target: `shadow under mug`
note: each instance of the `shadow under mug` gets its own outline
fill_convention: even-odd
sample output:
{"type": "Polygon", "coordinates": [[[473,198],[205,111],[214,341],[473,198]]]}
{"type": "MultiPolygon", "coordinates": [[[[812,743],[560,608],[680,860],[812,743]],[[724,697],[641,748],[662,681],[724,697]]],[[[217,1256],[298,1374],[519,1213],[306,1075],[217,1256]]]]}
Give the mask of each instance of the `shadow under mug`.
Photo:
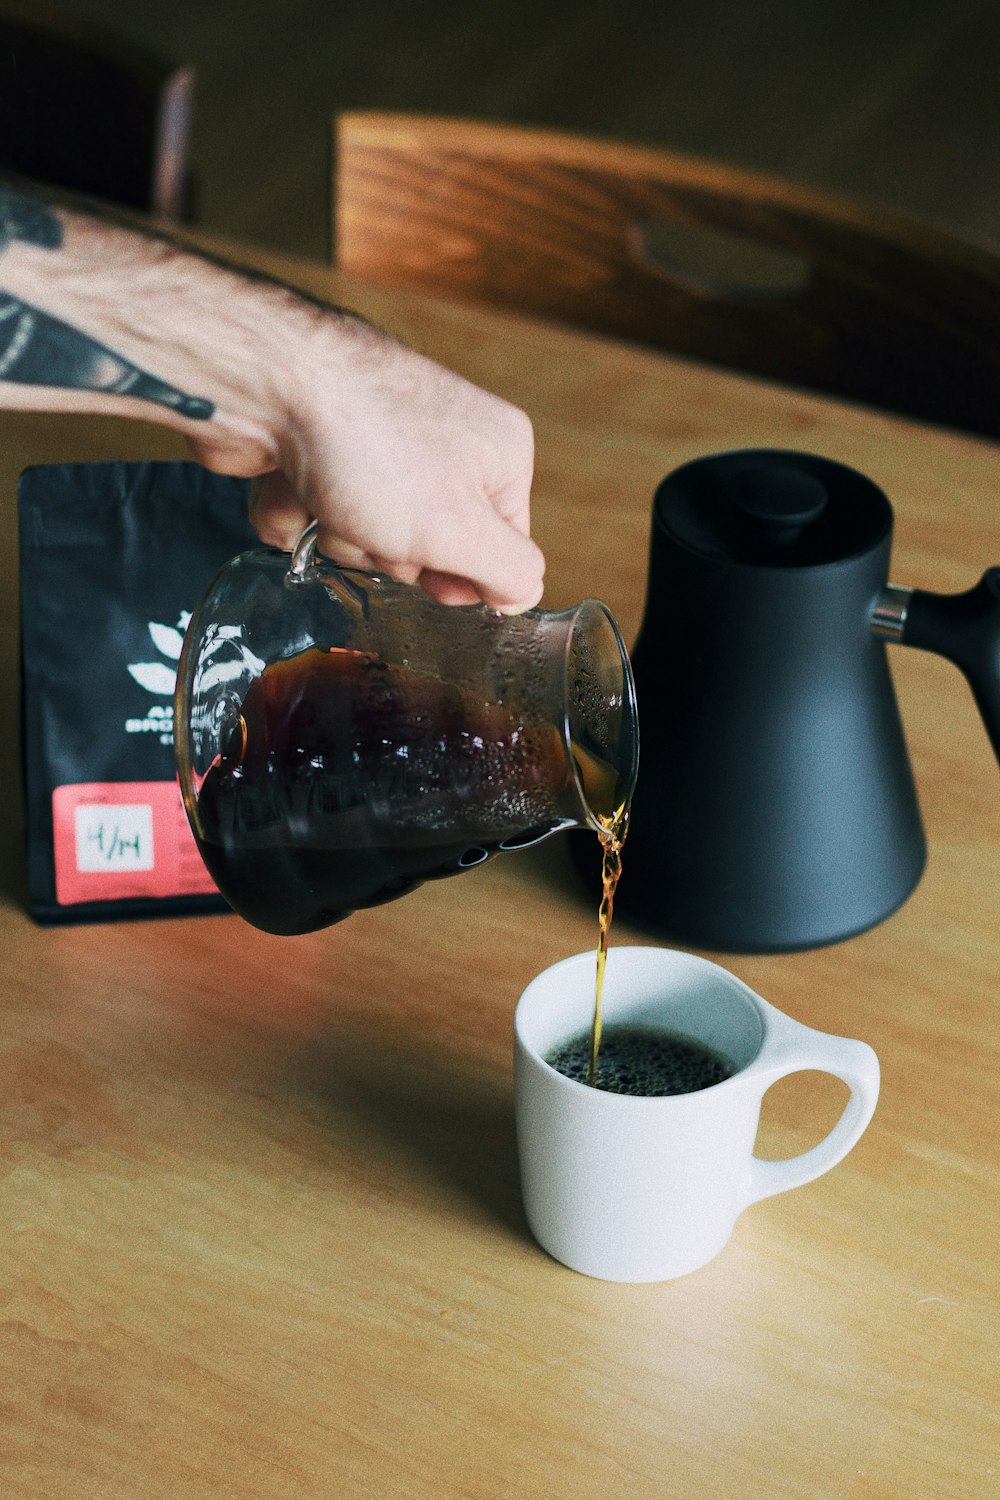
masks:
{"type": "Polygon", "coordinates": [[[697,1092],[661,1097],[634,1097],[597,1089],[564,1076],[544,1060],[554,1048],[591,1027],[594,1001],[595,959],[593,951],[567,958],[535,977],[521,996],[515,1013],[515,1102],[522,1194],[529,1225],[539,1244],[564,1265],[594,1277],[627,1282],[658,1281],[685,1275],[712,1260],[726,1246],[740,1212],[756,1201],[811,1182],[840,1162],[865,1131],[877,1103],[880,1073],[876,1054],[866,1043],[810,1029],[782,1013],[721,966],[687,953],[655,947],[620,947],[608,954],[603,1003],[604,1029],[623,1022],[668,1030],[699,1041],[722,1055],[734,1070],[729,1078],[697,1092]],[[837,1124],[816,1147],[790,1158],[771,1162],[753,1154],[763,1096],[770,1086],[788,1074],[807,1070],[830,1072],[847,1084],[851,1095],[837,1124]]]}

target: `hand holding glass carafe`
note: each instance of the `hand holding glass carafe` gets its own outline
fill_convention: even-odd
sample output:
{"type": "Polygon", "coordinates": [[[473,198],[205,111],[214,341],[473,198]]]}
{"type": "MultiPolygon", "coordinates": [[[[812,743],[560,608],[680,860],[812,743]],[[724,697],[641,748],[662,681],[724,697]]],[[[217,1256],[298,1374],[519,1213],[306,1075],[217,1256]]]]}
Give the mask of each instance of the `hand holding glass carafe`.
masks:
{"type": "Polygon", "coordinates": [[[637,772],[638,734],[634,686],[625,645],[607,607],[590,599],[566,610],[505,616],[484,606],[442,606],[413,586],[339,567],[317,555],[311,527],[291,556],[264,548],[234,558],[209,587],[190,624],[177,678],[178,767],[185,806],[203,858],[235,911],[265,931],[289,935],[323,928],[358,908],[386,902],[428,879],[460,873],[502,850],[522,848],[559,829],[584,826],[604,834],[627,812],[637,772]]]}

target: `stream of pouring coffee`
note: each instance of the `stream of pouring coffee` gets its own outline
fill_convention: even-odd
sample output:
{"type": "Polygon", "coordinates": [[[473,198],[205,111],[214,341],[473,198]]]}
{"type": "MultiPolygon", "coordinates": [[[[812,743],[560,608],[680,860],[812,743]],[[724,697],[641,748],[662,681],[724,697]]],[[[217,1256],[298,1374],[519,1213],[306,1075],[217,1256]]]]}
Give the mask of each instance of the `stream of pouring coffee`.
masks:
{"type": "Polygon", "coordinates": [[[602,1000],[609,934],[612,918],[615,893],[621,872],[621,853],[628,829],[629,817],[629,805],[624,803],[614,814],[600,820],[602,826],[599,835],[602,848],[602,896],[599,911],[599,931],[596,968],[595,1003],[587,1081],[592,1088],[597,1086],[598,1061],[602,1027],[602,1000]]]}

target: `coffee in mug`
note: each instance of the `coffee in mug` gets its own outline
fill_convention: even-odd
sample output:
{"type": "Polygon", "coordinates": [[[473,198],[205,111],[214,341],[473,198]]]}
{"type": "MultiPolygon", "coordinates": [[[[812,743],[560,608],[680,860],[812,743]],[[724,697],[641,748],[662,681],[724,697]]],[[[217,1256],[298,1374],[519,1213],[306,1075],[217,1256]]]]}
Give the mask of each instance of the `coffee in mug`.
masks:
{"type": "Polygon", "coordinates": [[[614,1057],[609,1038],[624,1034],[646,1069],[654,1055],[649,1034],[675,1039],[659,1053],[688,1086],[681,1092],[653,1095],[644,1076],[637,1093],[611,1091],[560,1071],[554,1059],[568,1045],[576,1067],[585,1066],[594,1001],[594,960],[592,951],[564,960],[536,977],[522,994],[515,1014],[515,1101],[522,1193],[529,1226],[540,1245],[563,1264],[595,1277],[631,1282],[664,1280],[690,1273],[713,1259],[728,1243],[739,1215],[754,1202],[811,1182],[841,1161],[861,1137],[874,1112],[879,1090],[879,1061],[866,1043],[809,1028],[784,1014],[719,965],[690,954],[654,947],[617,947],[607,954],[602,1058],[614,1057]],[[791,1072],[826,1070],[846,1082],[851,1094],[838,1123],[816,1147],[785,1160],[764,1160],[753,1154],[762,1101],[769,1087],[791,1072]],[[706,1075],[705,1050],[724,1063],[729,1076],[711,1079],[706,1075]],[[678,1036],[699,1050],[687,1053],[679,1060],[678,1036]]]}
{"type": "Polygon", "coordinates": [[[570,1078],[608,1092],[644,1097],[659,1097],[696,1092],[720,1082],[734,1071],[732,1064],[717,1051],[694,1038],[662,1028],[644,1025],[620,1024],[604,1028],[597,1056],[596,1077],[592,1077],[593,1034],[591,1029],[552,1049],[546,1059],[550,1066],[570,1078]]]}

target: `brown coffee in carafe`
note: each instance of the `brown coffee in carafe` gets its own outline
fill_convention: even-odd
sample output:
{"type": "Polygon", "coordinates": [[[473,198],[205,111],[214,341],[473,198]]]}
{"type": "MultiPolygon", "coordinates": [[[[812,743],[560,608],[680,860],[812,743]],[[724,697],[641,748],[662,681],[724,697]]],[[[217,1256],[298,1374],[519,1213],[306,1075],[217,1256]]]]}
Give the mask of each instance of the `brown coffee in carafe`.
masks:
{"type": "Polygon", "coordinates": [[[386,902],[424,880],[457,873],[503,849],[521,848],[557,829],[586,827],[603,833],[631,797],[637,769],[638,729],[630,665],[620,632],[605,605],[588,599],[566,609],[507,616],[482,606],[450,607],[391,579],[340,568],[316,555],[312,527],[289,558],[269,549],[246,553],[228,563],[206,592],[188,628],[178,671],[176,705],[178,774],[186,812],[206,864],[235,910],[262,930],[289,935],[319,929],[358,908],[386,902]]]}
{"type": "Polygon", "coordinates": [[[199,787],[197,837],[202,856],[223,893],[244,917],[270,933],[298,934],[326,926],[359,908],[381,904],[422,881],[451,875],[487,859],[499,848],[521,845],[552,827],[553,792],[579,775],[594,805],[605,805],[616,772],[592,755],[573,749],[571,762],[555,725],[525,726],[519,713],[496,703],[474,701],[458,687],[431,674],[390,664],[372,652],[315,646],[271,664],[251,683],[239,709],[222,728],[219,752],[199,787]]]}

